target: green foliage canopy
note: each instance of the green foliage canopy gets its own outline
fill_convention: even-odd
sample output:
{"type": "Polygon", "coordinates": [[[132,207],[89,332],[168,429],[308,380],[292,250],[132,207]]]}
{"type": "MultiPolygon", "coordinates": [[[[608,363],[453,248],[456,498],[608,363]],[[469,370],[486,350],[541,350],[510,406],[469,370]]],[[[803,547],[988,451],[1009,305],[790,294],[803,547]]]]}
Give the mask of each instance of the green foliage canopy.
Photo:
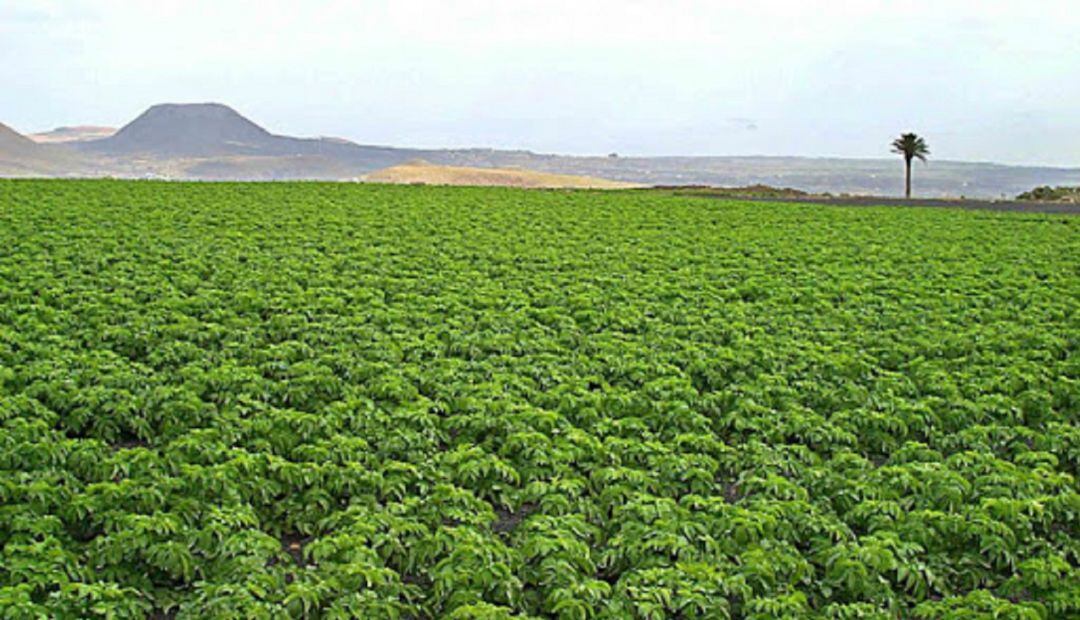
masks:
{"type": "Polygon", "coordinates": [[[0,182],[0,617],[29,618],[509,618],[1065,618],[1080,615],[1080,355],[1080,220],[1061,216],[739,203],[632,192],[550,192],[315,184],[184,184],[102,181],[0,182]]]}

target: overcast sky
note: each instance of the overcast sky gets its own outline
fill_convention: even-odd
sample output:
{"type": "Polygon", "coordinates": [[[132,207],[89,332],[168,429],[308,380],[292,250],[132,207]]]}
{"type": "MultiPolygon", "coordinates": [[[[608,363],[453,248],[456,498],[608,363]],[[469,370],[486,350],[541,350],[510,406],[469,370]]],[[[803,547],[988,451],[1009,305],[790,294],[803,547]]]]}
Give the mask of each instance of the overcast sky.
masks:
{"type": "Polygon", "coordinates": [[[1080,166],[1080,8],[1075,0],[786,0],[719,1],[641,0],[244,1],[214,0],[0,0],[0,120],[25,133],[71,124],[121,125],[155,102],[224,101],[273,132],[297,135],[335,135],[366,143],[424,147],[493,146],[579,154],[745,154],[883,157],[892,136],[909,128],[925,135],[936,158],[1080,166]]]}

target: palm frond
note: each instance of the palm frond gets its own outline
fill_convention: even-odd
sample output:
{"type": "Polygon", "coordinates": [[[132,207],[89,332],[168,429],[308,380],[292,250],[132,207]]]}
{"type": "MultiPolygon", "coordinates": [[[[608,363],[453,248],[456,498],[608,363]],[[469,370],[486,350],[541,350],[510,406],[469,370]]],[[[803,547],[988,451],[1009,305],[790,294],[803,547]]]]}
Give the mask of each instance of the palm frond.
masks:
{"type": "Polygon", "coordinates": [[[891,143],[891,152],[903,155],[906,160],[917,159],[925,162],[930,151],[924,139],[916,134],[908,132],[903,134],[891,143]]]}

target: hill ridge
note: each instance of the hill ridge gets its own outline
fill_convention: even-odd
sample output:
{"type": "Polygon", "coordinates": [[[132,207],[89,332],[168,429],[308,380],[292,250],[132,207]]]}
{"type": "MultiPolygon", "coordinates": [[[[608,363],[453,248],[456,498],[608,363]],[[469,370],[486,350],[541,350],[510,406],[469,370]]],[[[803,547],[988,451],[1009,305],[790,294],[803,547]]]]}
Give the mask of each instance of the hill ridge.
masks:
{"type": "Polygon", "coordinates": [[[106,138],[112,135],[118,130],[114,127],[91,125],[58,126],[50,130],[28,134],[25,136],[40,144],[58,144],[106,138]]]}
{"type": "MultiPolygon", "coordinates": [[[[470,168],[522,169],[542,174],[562,174],[650,185],[680,185],[743,186],[757,184],[795,188],[812,193],[844,193],[860,195],[896,195],[902,190],[902,174],[897,174],[896,159],[858,159],[746,156],[672,156],[660,157],[547,154],[520,149],[468,148],[422,149],[360,144],[339,138],[301,138],[278,134],[258,125],[228,105],[216,102],[166,103],[151,105],[114,135],[97,139],[83,139],[37,146],[50,148],[46,158],[58,163],[45,167],[39,166],[41,151],[33,150],[25,143],[8,135],[8,141],[22,152],[21,156],[10,155],[0,175],[14,167],[17,175],[29,167],[44,175],[90,174],[140,178],[267,180],[278,179],[353,179],[421,157],[434,165],[470,168]]],[[[1040,185],[1080,185],[1080,169],[935,160],[919,172],[917,192],[924,197],[967,197],[996,198],[1012,196],[1040,185]]]]}
{"type": "MultiPolygon", "coordinates": [[[[397,164],[415,156],[418,151],[388,147],[365,146],[341,139],[327,138],[300,138],[275,134],[225,104],[209,102],[205,103],[176,103],[154,104],[109,138],[73,143],[74,148],[107,156],[167,159],[261,158],[264,162],[271,158],[304,158],[304,170],[311,170],[309,164],[316,160],[327,161],[337,175],[342,171],[349,177],[397,164]]],[[[213,161],[200,161],[201,169],[205,170],[213,161]]],[[[288,166],[275,166],[288,176],[288,166]]]]}
{"type": "Polygon", "coordinates": [[[0,122],[0,143],[5,144],[13,144],[20,143],[33,144],[33,141],[4,123],[0,122]]]}
{"type": "Polygon", "coordinates": [[[273,137],[271,133],[228,106],[216,103],[175,104],[166,103],[151,106],[110,137],[86,142],[85,146],[90,149],[112,154],[146,153],[161,156],[199,156],[224,154],[233,150],[255,150],[273,137]]]}
{"type": "Polygon", "coordinates": [[[40,144],[5,124],[0,123],[0,176],[61,176],[86,173],[91,168],[87,159],[68,149],[53,145],[40,144]]]}

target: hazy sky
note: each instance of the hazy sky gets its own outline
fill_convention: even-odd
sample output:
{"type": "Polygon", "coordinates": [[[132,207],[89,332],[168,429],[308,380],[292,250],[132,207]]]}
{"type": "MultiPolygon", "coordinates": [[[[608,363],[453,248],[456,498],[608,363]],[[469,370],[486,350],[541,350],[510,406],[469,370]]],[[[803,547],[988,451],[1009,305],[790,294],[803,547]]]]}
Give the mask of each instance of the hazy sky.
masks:
{"type": "Polygon", "coordinates": [[[0,0],[0,120],[25,133],[70,124],[124,124],[154,102],[226,102],[273,132],[298,135],[337,135],[361,142],[407,146],[495,146],[570,153],[888,156],[887,143],[900,130],[913,129],[926,136],[935,157],[1080,166],[1080,7],[1077,0],[743,0],[737,1],[623,0],[259,1],[197,0],[0,0]]]}

